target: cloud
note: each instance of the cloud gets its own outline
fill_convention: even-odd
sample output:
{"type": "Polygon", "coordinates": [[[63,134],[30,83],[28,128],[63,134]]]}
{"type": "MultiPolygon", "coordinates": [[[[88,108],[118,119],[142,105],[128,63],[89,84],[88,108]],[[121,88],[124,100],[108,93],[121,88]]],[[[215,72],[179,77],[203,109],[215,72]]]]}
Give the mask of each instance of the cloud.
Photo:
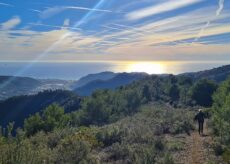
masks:
{"type": "MultiPolygon", "coordinates": [[[[58,28],[62,29],[63,28],[71,30],[80,30],[82,29],[75,27],[77,28],[73,27],[66,27],[63,25],[64,26],[51,25],[39,23],[28,23],[28,25],[39,26],[49,27],[54,28],[58,28]]],[[[65,21],[64,22],[65,24],[65,21]]]]}
{"type": "Polygon", "coordinates": [[[13,7],[15,7],[13,5],[5,3],[0,2],[0,5],[4,6],[13,7]]]}
{"type": "Polygon", "coordinates": [[[165,12],[174,10],[191,5],[200,2],[204,0],[202,0],[171,0],[160,4],[145,8],[138,10],[132,12],[127,14],[126,16],[128,20],[136,20],[151,16],[165,12]]]}
{"type": "Polygon", "coordinates": [[[44,19],[51,17],[64,11],[65,10],[67,10],[63,7],[51,7],[53,8],[48,8],[41,12],[40,17],[44,19]]]}
{"type": "Polygon", "coordinates": [[[52,24],[32,23],[28,25],[51,27],[46,31],[32,31],[38,28],[16,29],[13,28],[8,31],[0,31],[0,47],[1,51],[0,60],[32,60],[36,59],[43,60],[123,60],[169,60],[192,59],[193,55],[198,55],[196,59],[205,60],[211,56],[219,58],[221,57],[230,59],[226,54],[230,52],[229,42],[215,42],[216,40],[226,38],[226,33],[230,33],[230,25],[228,21],[230,17],[230,12],[223,12],[217,17],[215,12],[217,11],[216,6],[207,6],[178,15],[166,18],[162,17],[156,21],[151,20],[138,24],[134,22],[127,22],[127,20],[111,20],[94,24],[100,26],[100,30],[96,28],[94,29],[71,27],[68,17],[59,24],[52,22],[52,24]],[[191,43],[197,35],[200,30],[207,22],[208,19],[212,22],[202,35],[202,40],[194,44],[191,43]],[[213,36],[212,43],[208,42],[211,38],[208,36],[213,36]],[[218,57],[215,55],[221,53],[218,57]],[[38,57],[42,54],[42,58],[38,57]],[[60,37],[62,41],[60,42],[60,37]]]}
{"type": "Polygon", "coordinates": [[[64,26],[69,26],[70,24],[70,19],[65,19],[63,25],[64,26]]]}
{"type": "Polygon", "coordinates": [[[29,9],[29,11],[36,12],[37,13],[41,13],[41,11],[39,10],[33,9],[29,9]]]}
{"type": "MultiPolygon", "coordinates": [[[[198,34],[198,35],[194,40],[194,41],[198,41],[199,39],[203,34],[206,29],[210,26],[211,20],[208,20],[206,24],[202,27],[198,34]]],[[[219,0],[219,6],[217,10],[216,11],[216,17],[220,15],[222,10],[223,10],[224,6],[224,0],[219,0]]]]}
{"type": "Polygon", "coordinates": [[[40,18],[45,18],[43,19],[51,17],[64,11],[69,9],[76,10],[90,11],[101,12],[111,13],[113,11],[108,10],[104,10],[91,8],[82,7],[74,6],[58,6],[54,7],[45,9],[47,10],[42,11],[40,16],[42,17],[40,18]]]}
{"type": "Polygon", "coordinates": [[[224,7],[224,0],[219,0],[219,7],[217,11],[216,12],[216,16],[219,16],[224,7]]]}
{"type": "Polygon", "coordinates": [[[6,22],[2,23],[1,25],[1,29],[4,30],[9,30],[15,27],[21,23],[21,21],[20,17],[16,16],[12,18],[6,22]]]}
{"type": "Polygon", "coordinates": [[[96,9],[92,8],[94,9],[90,8],[81,7],[73,6],[68,6],[64,8],[69,9],[83,10],[90,11],[103,12],[111,13],[113,11],[107,10],[96,9]]]}

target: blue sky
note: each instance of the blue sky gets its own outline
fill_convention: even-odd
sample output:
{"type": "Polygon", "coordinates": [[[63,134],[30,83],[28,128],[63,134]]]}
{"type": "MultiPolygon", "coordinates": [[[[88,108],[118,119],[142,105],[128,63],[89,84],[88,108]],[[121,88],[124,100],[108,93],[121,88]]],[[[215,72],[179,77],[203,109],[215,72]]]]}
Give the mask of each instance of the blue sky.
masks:
{"type": "Polygon", "coordinates": [[[12,1],[8,0],[0,0],[0,61],[112,61],[116,60],[121,61],[157,61],[161,60],[166,61],[218,61],[223,61],[230,60],[230,0],[70,0],[66,1],[60,0],[16,0],[12,1]]]}

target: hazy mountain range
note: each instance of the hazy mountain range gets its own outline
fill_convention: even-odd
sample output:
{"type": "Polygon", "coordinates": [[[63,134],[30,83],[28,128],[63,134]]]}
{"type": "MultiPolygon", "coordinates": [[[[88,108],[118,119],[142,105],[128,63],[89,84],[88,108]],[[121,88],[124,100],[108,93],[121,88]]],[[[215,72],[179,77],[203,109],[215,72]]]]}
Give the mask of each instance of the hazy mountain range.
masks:
{"type": "Polygon", "coordinates": [[[26,77],[3,76],[0,76],[0,100],[3,100],[13,96],[26,95],[36,94],[37,93],[46,90],[72,90],[75,92],[79,95],[83,96],[90,95],[91,93],[97,89],[105,89],[103,88],[113,89],[120,86],[128,84],[143,77],[147,75],[148,74],[142,73],[120,73],[106,72],[102,72],[100,73],[94,74],[90,74],[86,76],[81,78],[77,81],[64,80],[50,79],[37,79],[26,77]]]}
{"type": "MultiPolygon", "coordinates": [[[[74,92],[82,96],[87,96],[97,89],[114,89],[120,86],[126,85],[136,80],[142,79],[143,78],[147,76],[147,74],[145,73],[121,73],[113,74],[115,73],[110,73],[110,76],[112,78],[100,78],[103,73],[101,74],[97,74],[99,75],[97,79],[95,77],[94,79],[96,80],[89,81],[85,84],[78,88],[74,89],[74,92]]],[[[106,76],[104,77],[110,77],[108,76],[109,74],[107,73],[105,73],[106,76]]],[[[92,76],[96,77],[98,76],[94,75],[92,76]]],[[[90,76],[89,78],[91,78],[90,76]]]]}

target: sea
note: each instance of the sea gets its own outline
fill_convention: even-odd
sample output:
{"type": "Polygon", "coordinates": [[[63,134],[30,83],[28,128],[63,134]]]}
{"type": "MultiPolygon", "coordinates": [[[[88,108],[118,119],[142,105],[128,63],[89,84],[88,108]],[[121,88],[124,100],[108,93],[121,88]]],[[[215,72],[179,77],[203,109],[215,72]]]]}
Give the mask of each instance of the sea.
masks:
{"type": "Polygon", "coordinates": [[[144,61],[108,61],[86,62],[16,62],[12,62],[0,61],[0,76],[6,75],[9,76],[16,76],[29,77],[41,79],[54,79],[73,80],[77,80],[80,78],[89,74],[97,73],[106,71],[119,72],[146,72],[150,74],[179,74],[189,72],[194,72],[211,69],[217,67],[230,64],[230,61],[213,61],[209,62],[187,61],[152,61],[148,62],[144,61]]]}

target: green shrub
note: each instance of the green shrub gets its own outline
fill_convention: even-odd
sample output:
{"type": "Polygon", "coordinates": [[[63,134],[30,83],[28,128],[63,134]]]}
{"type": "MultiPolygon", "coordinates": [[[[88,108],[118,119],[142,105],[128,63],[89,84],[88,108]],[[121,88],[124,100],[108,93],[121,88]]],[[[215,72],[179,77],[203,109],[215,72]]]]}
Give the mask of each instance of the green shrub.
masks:
{"type": "Polygon", "coordinates": [[[122,133],[118,127],[112,126],[114,127],[104,128],[100,130],[101,131],[96,134],[98,135],[96,135],[98,140],[103,143],[104,146],[109,146],[113,144],[114,143],[118,143],[116,142],[120,143],[122,138],[120,137],[122,137],[122,133]]]}
{"type": "Polygon", "coordinates": [[[164,164],[174,164],[174,161],[172,156],[168,153],[166,153],[164,157],[164,164]]]}
{"type": "Polygon", "coordinates": [[[208,107],[212,105],[213,101],[212,100],[212,96],[214,92],[215,92],[217,88],[217,84],[212,81],[206,79],[202,79],[195,83],[191,90],[191,96],[193,100],[195,100],[198,105],[204,106],[208,107]]]}
{"type": "Polygon", "coordinates": [[[96,136],[97,132],[96,129],[92,128],[82,127],[78,129],[76,133],[75,133],[73,137],[74,137],[75,140],[80,141],[84,141],[88,143],[91,147],[97,147],[102,146],[102,143],[98,140],[96,136]]]}
{"type": "Polygon", "coordinates": [[[35,134],[40,131],[43,131],[48,132],[52,131],[56,128],[63,128],[70,124],[70,116],[64,114],[64,108],[61,107],[56,104],[53,104],[49,106],[41,113],[43,114],[36,113],[35,115],[31,116],[24,121],[24,129],[26,133],[27,136],[30,136],[35,134]]]}
{"type": "Polygon", "coordinates": [[[228,163],[230,163],[230,148],[227,148],[224,152],[222,156],[224,161],[228,163]]]}
{"type": "Polygon", "coordinates": [[[163,151],[165,147],[163,142],[161,138],[160,140],[159,137],[155,142],[154,146],[157,151],[163,151]]]}
{"type": "Polygon", "coordinates": [[[75,136],[71,136],[62,140],[60,145],[58,145],[57,150],[57,158],[56,163],[80,163],[85,164],[89,163],[93,164],[94,163],[98,163],[97,159],[93,157],[90,153],[91,151],[91,147],[89,143],[88,142],[76,140],[75,136]]]}
{"type": "Polygon", "coordinates": [[[169,142],[167,145],[167,146],[170,152],[171,151],[178,151],[183,150],[184,146],[184,143],[182,142],[176,141],[172,141],[174,142],[169,142]]]}
{"type": "Polygon", "coordinates": [[[223,154],[224,150],[223,151],[223,146],[220,144],[216,143],[213,147],[214,149],[215,155],[219,156],[223,154]]]}

